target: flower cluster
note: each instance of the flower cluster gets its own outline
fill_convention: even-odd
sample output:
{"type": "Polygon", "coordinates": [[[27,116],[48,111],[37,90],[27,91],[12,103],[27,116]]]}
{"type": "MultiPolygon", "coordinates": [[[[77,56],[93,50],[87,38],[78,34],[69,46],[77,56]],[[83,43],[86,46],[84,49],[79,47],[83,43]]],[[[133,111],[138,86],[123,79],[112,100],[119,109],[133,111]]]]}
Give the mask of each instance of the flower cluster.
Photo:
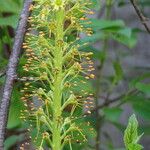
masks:
{"type": "Polygon", "coordinates": [[[33,78],[33,80],[26,82],[23,89],[21,91],[23,94],[22,99],[25,103],[26,110],[24,110],[22,118],[27,118],[27,122],[30,118],[31,129],[28,130],[32,131],[35,128],[36,135],[34,135],[34,141],[38,144],[39,149],[43,149],[45,145],[49,147],[53,150],[62,150],[67,143],[71,148],[71,143],[74,142],[81,143],[87,140],[80,127],[80,125],[75,121],[86,115],[82,115],[82,111],[80,112],[77,110],[81,110],[82,106],[85,106],[87,115],[91,113],[90,109],[93,108],[93,94],[86,92],[86,90],[82,89],[82,85],[86,84],[87,80],[94,78],[93,69],[94,71],[93,63],[90,58],[92,54],[91,52],[87,52],[79,51],[79,48],[83,45],[79,45],[79,33],[84,32],[90,36],[92,33],[92,29],[84,28],[84,24],[91,22],[86,18],[86,14],[93,14],[88,7],[91,3],[84,0],[35,0],[35,3],[32,7],[33,12],[31,17],[29,17],[29,22],[30,26],[26,35],[25,43],[22,45],[25,50],[25,54],[24,56],[26,64],[22,67],[27,77],[33,78]],[[75,136],[80,138],[76,139],[75,136]]]}

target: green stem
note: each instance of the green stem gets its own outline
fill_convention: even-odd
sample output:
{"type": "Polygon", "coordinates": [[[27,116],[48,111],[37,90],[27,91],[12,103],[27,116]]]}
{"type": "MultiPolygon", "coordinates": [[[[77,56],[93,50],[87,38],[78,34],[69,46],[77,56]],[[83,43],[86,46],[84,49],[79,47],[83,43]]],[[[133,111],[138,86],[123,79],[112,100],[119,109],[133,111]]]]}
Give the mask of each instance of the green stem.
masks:
{"type": "MultiPolygon", "coordinates": [[[[102,143],[98,142],[102,140],[100,140],[101,134],[101,128],[103,125],[103,116],[101,116],[101,113],[100,115],[99,110],[96,111],[96,116],[97,120],[96,125],[97,135],[96,140],[96,144],[95,146],[96,150],[99,150],[100,148],[100,144],[102,143]]],[[[102,71],[105,61],[105,56],[104,57],[104,59],[99,63],[102,63],[98,66],[97,79],[97,84],[96,99],[96,106],[100,105],[99,104],[99,98],[100,88],[101,90],[100,86],[100,82],[102,77],[102,71]]],[[[106,0],[106,11],[105,15],[106,13],[105,19],[108,20],[111,18],[111,9],[113,4],[113,0],[106,0]]],[[[106,35],[103,46],[103,50],[104,56],[105,54],[106,56],[106,53],[108,49],[108,47],[109,35],[106,35]]]]}
{"type": "Polygon", "coordinates": [[[60,46],[60,42],[63,42],[63,36],[64,30],[63,32],[64,20],[64,10],[62,9],[56,12],[56,23],[57,25],[55,37],[55,46],[56,48],[54,54],[54,62],[55,72],[54,87],[54,94],[53,111],[53,135],[52,140],[53,150],[61,150],[61,133],[59,120],[61,117],[61,111],[62,93],[62,73],[63,55],[63,49],[61,45],[60,46]]]}

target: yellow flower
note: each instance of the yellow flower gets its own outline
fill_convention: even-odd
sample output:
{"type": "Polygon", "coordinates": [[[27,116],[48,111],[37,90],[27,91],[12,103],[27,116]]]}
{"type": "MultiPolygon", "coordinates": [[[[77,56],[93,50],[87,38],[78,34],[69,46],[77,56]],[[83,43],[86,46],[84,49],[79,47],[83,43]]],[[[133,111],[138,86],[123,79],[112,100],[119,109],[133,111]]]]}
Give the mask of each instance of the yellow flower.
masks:
{"type": "Polygon", "coordinates": [[[54,8],[54,10],[58,10],[64,7],[66,0],[52,0],[52,5],[54,8]]]}

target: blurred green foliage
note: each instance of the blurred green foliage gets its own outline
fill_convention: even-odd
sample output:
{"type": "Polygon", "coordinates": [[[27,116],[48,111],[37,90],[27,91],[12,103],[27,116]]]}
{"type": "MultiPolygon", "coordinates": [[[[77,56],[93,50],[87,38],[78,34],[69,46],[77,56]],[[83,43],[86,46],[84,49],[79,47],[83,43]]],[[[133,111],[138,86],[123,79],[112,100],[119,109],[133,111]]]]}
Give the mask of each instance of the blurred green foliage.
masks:
{"type": "Polygon", "coordinates": [[[22,0],[1,0],[0,3],[0,61],[1,61],[0,65],[0,69],[4,69],[6,67],[7,61],[8,58],[10,53],[13,40],[14,32],[15,28],[16,30],[18,19],[19,19],[19,15],[21,8],[22,4],[22,0]]]}

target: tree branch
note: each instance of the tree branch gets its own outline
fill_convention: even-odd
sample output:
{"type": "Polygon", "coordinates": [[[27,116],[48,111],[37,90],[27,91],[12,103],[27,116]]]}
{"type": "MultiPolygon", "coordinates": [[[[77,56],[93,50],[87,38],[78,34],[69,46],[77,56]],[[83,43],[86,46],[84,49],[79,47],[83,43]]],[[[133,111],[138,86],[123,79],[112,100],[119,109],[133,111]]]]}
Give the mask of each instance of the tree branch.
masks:
{"type": "Polygon", "coordinates": [[[110,105],[111,104],[115,103],[119,101],[125,97],[133,94],[136,94],[134,93],[138,91],[134,89],[135,90],[133,90],[126,94],[126,93],[119,96],[111,100],[106,101],[102,104],[96,107],[95,109],[91,110],[92,113],[100,109],[110,105]]]}
{"type": "Polygon", "coordinates": [[[24,38],[24,37],[26,30],[27,22],[30,12],[29,13],[30,9],[29,10],[31,3],[32,5],[32,0],[25,0],[22,12],[20,18],[20,19],[16,33],[14,41],[14,45],[13,46],[11,55],[9,60],[8,67],[6,73],[6,78],[3,95],[2,96],[2,100],[0,106],[0,150],[3,150],[4,148],[4,139],[7,123],[9,109],[11,96],[12,91],[13,87],[14,80],[16,75],[16,69],[18,64],[20,53],[21,55],[21,49],[24,38]]]}
{"type": "Polygon", "coordinates": [[[130,1],[132,4],[139,18],[140,18],[141,22],[144,26],[148,33],[150,34],[150,25],[148,25],[147,21],[148,23],[148,18],[145,17],[142,12],[138,6],[137,2],[136,1],[138,0],[130,0],[130,1]]]}

